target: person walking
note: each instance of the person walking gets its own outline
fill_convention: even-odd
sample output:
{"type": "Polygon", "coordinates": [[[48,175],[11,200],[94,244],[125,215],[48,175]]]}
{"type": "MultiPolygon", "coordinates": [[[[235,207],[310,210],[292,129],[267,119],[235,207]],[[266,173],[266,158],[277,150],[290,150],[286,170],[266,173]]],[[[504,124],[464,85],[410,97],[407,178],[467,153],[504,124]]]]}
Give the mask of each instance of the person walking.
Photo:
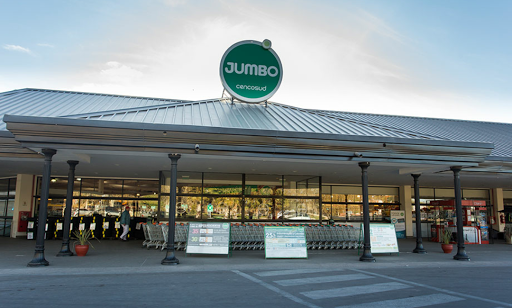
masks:
{"type": "Polygon", "coordinates": [[[122,239],[120,240],[126,241],[128,240],[127,237],[129,230],[130,219],[130,215],[129,211],[130,207],[126,205],[125,210],[122,214],[120,220],[120,222],[123,228],[123,232],[120,237],[122,239]]]}

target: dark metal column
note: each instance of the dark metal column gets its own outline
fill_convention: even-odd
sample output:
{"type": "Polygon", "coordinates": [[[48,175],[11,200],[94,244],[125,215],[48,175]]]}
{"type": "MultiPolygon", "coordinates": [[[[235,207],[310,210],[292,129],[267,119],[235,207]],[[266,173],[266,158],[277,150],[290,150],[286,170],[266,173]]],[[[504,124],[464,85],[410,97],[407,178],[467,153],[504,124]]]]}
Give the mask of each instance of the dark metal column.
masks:
{"type": "Polygon", "coordinates": [[[420,193],[418,180],[420,176],[420,174],[411,174],[414,179],[414,187],[415,201],[416,223],[416,247],[413,251],[413,253],[424,254],[428,253],[427,252],[424,248],[422,242],[421,227],[421,223],[420,200],[420,193]]]}
{"type": "Polygon", "coordinates": [[[74,187],[75,167],[80,162],[72,160],[68,160],[67,162],[69,166],[68,177],[67,192],[66,201],[66,205],[64,217],[63,240],[61,250],[56,256],[73,256],[69,246],[70,232],[71,212],[72,208],[73,194],[74,187]]]}
{"type": "Polygon", "coordinates": [[[45,231],[47,216],[47,209],[49,193],[49,187],[51,172],[51,163],[53,155],[55,155],[57,151],[53,149],[42,149],[42,153],[45,155],[45,159],[42,179],[41,196],[41,200],[39,209],[38,222],[38,228],[36,240],[35,253],[33,259],[26,265],[30,267],[44,266],[48,266],[49,262],[45,259],[44,252],[45,231]]]}
{"type": "Polygon", "coordinates": [[[375,258],[371,255],[370,232],[370,221],[369,212],[368,189],[368,182],[367,169],[371,163],[367,162],[360,162],[359,165],[362,171],[362,184],[363,206],[363,212],[364,234],[364,248],[363,253],[359,260],[366,262],[376,262],[375,258]]]}
{"type": "Polygon", "coordinates": [[[469,261],[470,259],[467,255],[465,251],[464,238],[463,230],[462,207],[461,203],[462,199],[461,194],[460,176],[459,174],[462,168],[462,167],[450,167],[454,174],[454,181],[455,197],[456,207],[457,229],[457,246],[458,250],[456,255],[453,258],[457,260],[469,261]]]}
{"type": "Polygon", "coordinates": [[[161,264],[166,265],[175,265],[179,264],[179,260],[175,256],[175,249],[174,245],[175,233],[175,226],[176,204],[176,198],[177,176],[177,161],[181,158],[181,154],[169,154],[168,156],[171,160],[171,170],[170,193],[169,216],[169,225],[167,247],[166,257],[161,261],[161,264]]]}

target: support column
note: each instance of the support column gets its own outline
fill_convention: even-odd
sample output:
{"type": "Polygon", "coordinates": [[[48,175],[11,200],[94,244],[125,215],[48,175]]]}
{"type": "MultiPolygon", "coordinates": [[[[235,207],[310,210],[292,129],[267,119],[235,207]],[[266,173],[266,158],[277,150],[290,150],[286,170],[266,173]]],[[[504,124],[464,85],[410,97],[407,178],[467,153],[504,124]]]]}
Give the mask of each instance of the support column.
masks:
{"type": "Polygon", "coordinates": [[[364,248],[363,253],[359,260],[366,262],[376,262],[375,258],[371,255],[370,232],[370,224],[369,209],[368,186],[368,182],[367,169],[371,163],[368,162],[360,162],[359,165],[362,171],[362,184],[363,206],[364,242],[364,248]]]}
{"type": "Polygon", "coordinates": [[[67,192],[66,201],[66,205],[64,217],[63,240],[61,250],[56,256],[73,256],[69,246],[70,232],[71,214],[73,197],[75,170],[76,165],[80,162],[69,159],[67,162],[69,166],[68,177],[67,192]]]}
{"type": "Polygon", "coordinates": [[[462,203],[461,193],[460,176],[459,174],[462,168],[462,167],[455,166],[450,168],[454,174],[454,181],[455,197],[456,207],[457,229],[457,246],[458,250],[456,255],[453,258],[456,260],[468,261],[471,259],[467,255],[465,251],[464,238],[463,230],[462,207],[461,203],[462,203]]]}
{"type": "Polygon", "coordinates": [[[49,193],[49,187],[51,172],[51,166],[52,158],[56,153],[57,151],[53,149],[42,149],[42,153],[45,155],[45,159],[42,180],[41,196],[41,200],[39,210],[37,235],[36,240],[35,253],[32,261],[31,261],[26,265],[30,267],[44,266],[48,266],[49,262],[45,259],[44,252],[45,229],[46,225],[47,215],[47,209],[49,193]]]}
{"type": "Polygon", "coordinates": [[[420,176],[420,174],[412,174],[412,176],[414,180],[414,189],[415,201],[416,223],[416,247],[413,251],[413,253],[424,254],[428,253],[427,252],[424,248],[422,242],[421,220],[420,201],[420,193],[418,180],[420,176]]]}
{"type": "Polygon", "coordinates": [[[179,264],[179,260],[175,256],[175,249],[174,245],[175,233],[175,226],[176,204],[176,198],[177,176],[177,161],[181,158],[181,154],[169,154],[168,156],[171,160],[171,170],[170,193],[169,216],[169,223],[168,238],[166,251],[166,256],[161,262],[161,264],[166,265],[175,265],[179,264]]]}

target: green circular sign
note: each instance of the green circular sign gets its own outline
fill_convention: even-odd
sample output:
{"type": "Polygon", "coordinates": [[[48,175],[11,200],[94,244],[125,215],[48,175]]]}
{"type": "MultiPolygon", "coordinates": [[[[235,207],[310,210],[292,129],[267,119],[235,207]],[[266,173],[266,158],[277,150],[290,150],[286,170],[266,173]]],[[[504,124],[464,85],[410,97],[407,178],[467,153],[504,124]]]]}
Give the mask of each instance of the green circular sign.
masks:
{"type": "Polygon", "coordinates": [[[234,44],[223,55],[220,66],[220,75],[223,86],[233,97],[245,102],[255,103],[264,102],[274,95],[281,83],[283,74],[281,61],[275,52],[270,47],[270,41],[265,40],[266,45],[256,41],[242,41],[234,44]]]}

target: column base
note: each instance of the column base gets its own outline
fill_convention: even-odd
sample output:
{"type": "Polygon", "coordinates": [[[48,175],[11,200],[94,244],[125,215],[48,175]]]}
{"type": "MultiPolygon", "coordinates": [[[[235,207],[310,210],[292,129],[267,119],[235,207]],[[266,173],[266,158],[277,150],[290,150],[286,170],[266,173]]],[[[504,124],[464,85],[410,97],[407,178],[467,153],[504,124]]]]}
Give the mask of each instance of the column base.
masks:
{"type": "Polygon", "coordinates": [[[61,250],[57,255],[57,257],[66,256],[73,256],[73,252],[70,250],[69,245],[70,244],[63,244],[61,248],[61,250]]]}
{"type": "Polygon", "coordinates": [[[359,260],[359,261],[366,262],[376,262],[376,260],[372,255],[370,251],[365,250],[359,260]]]}
{"type": "Polygon", "coordinates": [[[36,252],[32,261],[31,261],[26,265],[29,267],[33,267],[48,266],[49,264],[49,263],[45,258],[43,253],[36,252]]]}
{"type": "Polygon", "coordinates": [[[413,251],[413,253],[423,254],[427,254],[427,251],[423,248],[422,244],[421,246],[417,246],[413,251]]]}
{"type": "Polygon", "coordinates": [[[166,256],[161,262],[162,265],[177,265],[179,264],[179,260],[175,257],[174,252],[175,251],[170,252],[168,251],[166,256]]]}
{"type": "Polygon", "coordinates": [[[457,253],[453,258],[453,259],[461,261],[470,261],[469,255],[468,257],[465,253],[463,254],[461,254],[457,253]]]}

